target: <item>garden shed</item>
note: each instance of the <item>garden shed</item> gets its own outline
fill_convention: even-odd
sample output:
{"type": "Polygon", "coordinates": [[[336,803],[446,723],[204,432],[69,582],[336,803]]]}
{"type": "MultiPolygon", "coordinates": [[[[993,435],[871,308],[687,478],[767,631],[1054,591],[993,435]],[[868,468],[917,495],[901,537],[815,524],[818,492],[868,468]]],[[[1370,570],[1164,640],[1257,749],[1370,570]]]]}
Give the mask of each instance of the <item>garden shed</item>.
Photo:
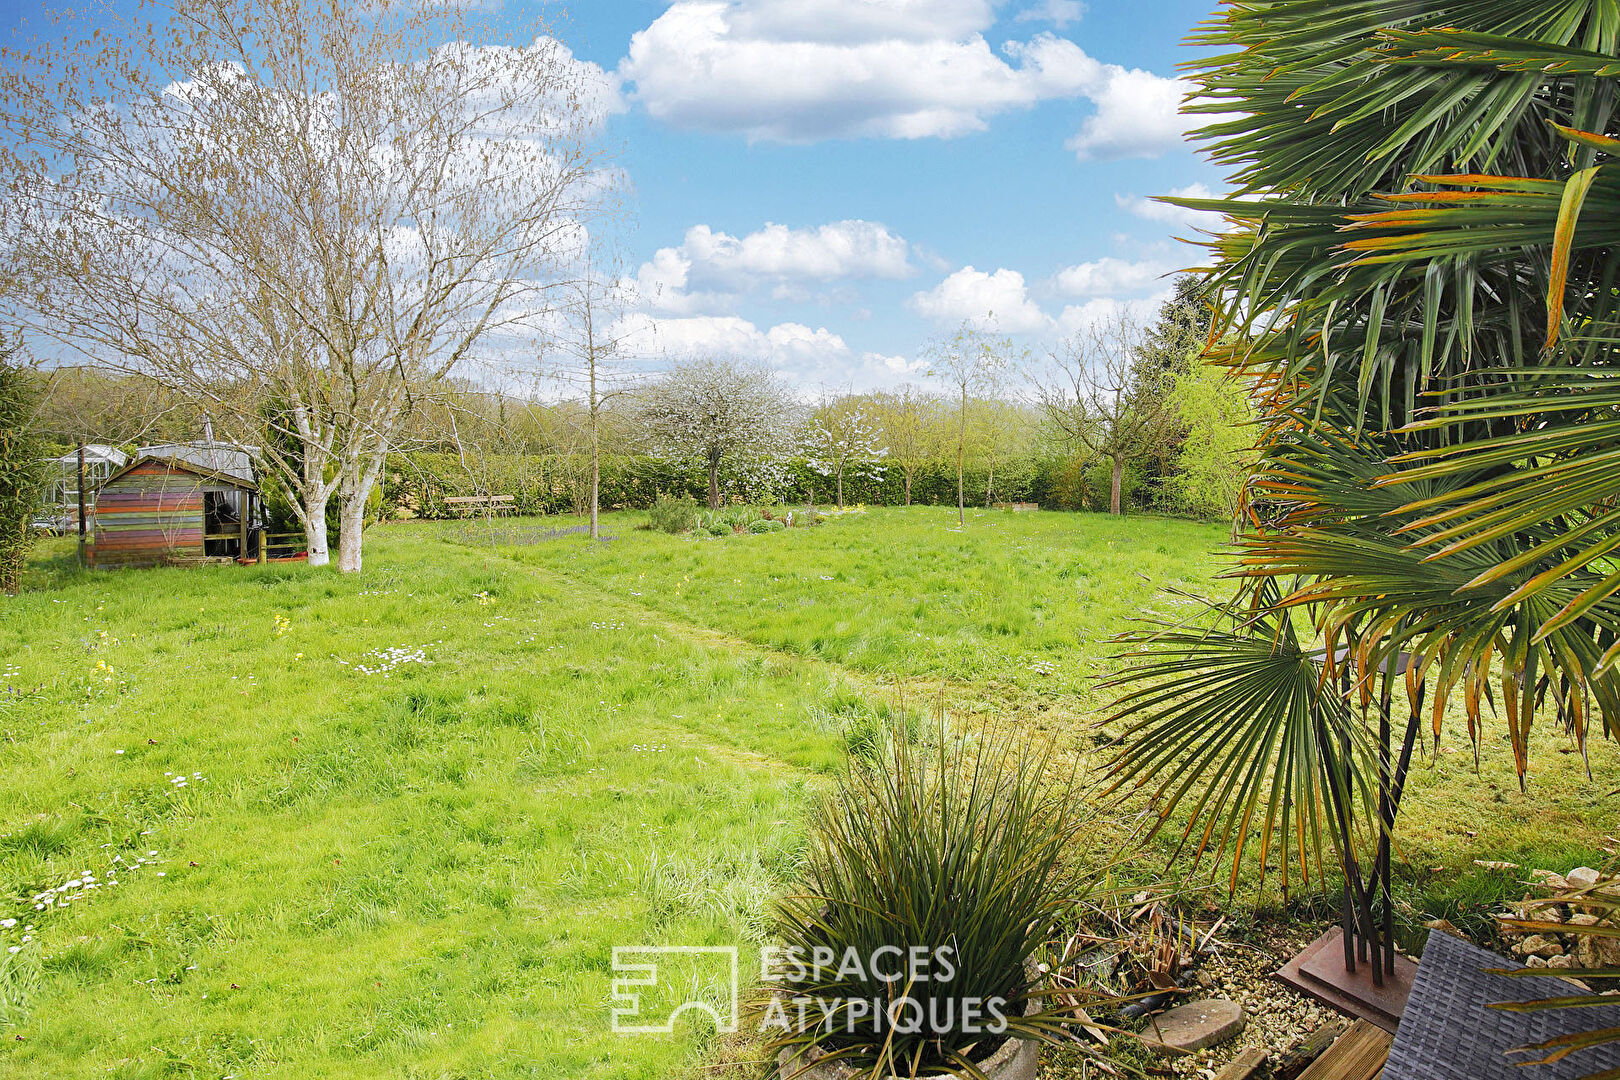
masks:
{"type": "Polygon", "coordinates": [[[262,500],[246,451],[223,444],[170,444],[142,448],[133,461],[110,476],[98,491],[94,545],[89,557],[93,566],[145,566],[178,561],[244,558],[254,554],[256,523],[262,515],[262,500]]]}

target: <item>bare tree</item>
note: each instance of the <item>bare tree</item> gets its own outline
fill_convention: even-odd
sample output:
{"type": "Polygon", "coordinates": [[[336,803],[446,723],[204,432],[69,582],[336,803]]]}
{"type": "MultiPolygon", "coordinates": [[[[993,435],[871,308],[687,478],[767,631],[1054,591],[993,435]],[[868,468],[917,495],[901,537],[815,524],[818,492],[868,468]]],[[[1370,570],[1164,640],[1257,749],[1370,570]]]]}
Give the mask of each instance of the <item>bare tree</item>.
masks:
{"type": "Polygon", "coordinates": [[[592,540],[599,538],[600,484],[604,411],[611,402],[636,386],[636,373],[622,366],[632,351],[628,344],[645,330],[645,323],[622,320],[625,301],[617,275],[599,275],[591,263],[583,274],[568,284],[560,311],[561,327],[552,337],[553,376],[584,391],[586,438],[589,454],[589,535],[592,540]]]}
{"type": "Polygon", "coordinates": [[[793,423],[794,404],[775,374],[762,365],[719,359],[701,359],[679,364],[648,388],[641,399],[640,416],[657,449],[668,457],[696,461],[706,472],[708,485],[707,500],[711,510],[721,507],[720,470],[725,462],[760,465],[772,463],[779,456],[793,423]]]}
{"type": "Polygon", "coordinates": [[[959,526],[965,527],[965,460],[968,442],[970,401],[975,397],[992,393],[997,389],[1013,358],[1014,352],[1010,338],[992,335],[966,322],[951,336],[930,345],[930,375],[947,380],[955,391],[957,418],[956,458],[959,526]]]}
{"type": "Polygon", "coordinates": [[[837,508],[844,509],[844,477],[850,469],[877,467],[889,451],[883,442],[878,425],[866,404],[847,394],[826,398],[811,414],[802,437],[810,466],[822,475],[834,478],[837,508]]]}
{"type": "Polygon", "coordinates": [[[917,472],[924,463],[935,458],[940,450],[940,431],[943,420],[938,399],[915,385],[907,383],[892,390],[872,395],[871,402],[889,458],[902,473],[905,505],[911,505],[913,483],[917,472]]]}
{"type": "Polygon", "coordinates": [[[1127,314],[1119,313],[1097,321],[1063,341],[1030,376],[1036,402],[1054,429],[1067,441],[1111,462],[1110,514],[1122,514],[1122,485],[1125,462],[1134,454],[1148,450],[1164,431],[1168,417],[1165,394],[1143,381],[1137,360],[1144,341],[1143,327],[1127,314]]]}
{"type": "Polygon", "coordinates": [[[519,45],[505,48],[493,26],[471,24],[458,0],[389,0],[333,5],[306,0],[177,0],[168,21],[13,55],[0,83],[0,121],[8,135],[0,162],[11,195],[0,215],[17,273],[9,310],[30,334],[166,383],[204,405],[234,438],[259,447],[259,466],[295,490],[313,564],[327,561],[325,508],[333,496],[340,501],[339,567],[359,571],[365,507],[401,423],[445,375],[524,326],[578,245],[582,222],[601,196],[589,143],[597,113],[589,71],[552,38],[509,26],[519,45]]]}

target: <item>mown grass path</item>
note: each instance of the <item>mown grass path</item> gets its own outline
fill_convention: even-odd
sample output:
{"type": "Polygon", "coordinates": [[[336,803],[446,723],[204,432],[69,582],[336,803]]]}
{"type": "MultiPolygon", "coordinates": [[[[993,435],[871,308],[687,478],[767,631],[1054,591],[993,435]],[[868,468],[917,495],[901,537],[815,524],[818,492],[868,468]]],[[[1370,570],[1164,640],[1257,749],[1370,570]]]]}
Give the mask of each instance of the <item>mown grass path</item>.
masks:
{"type": "MultiPolygon", "coordinates": [[[[1084,752],[1098,743],[1098,712],[1106,703],[1094,680],[1115,668],[1109,639],[1141,615],[1175,619],[1195,608],[1166,589],[1225,595],[1222,529],[1179,519],[972,510],[966,530],[956,528],[954,509],[878,507],[804,532],[700,541],[630,531],[638,516],[615,516],[605,526],[622,540],[594,549],[545,543],[513,550],[516,557],[691,623],[717,627],[786,655],[825,658],[876,680],[891,699],[919,705],[942,689],[955,710],[995,713],[1056,734],[1084,752]]],[[[1503,723],[1488,722],[1477,775],[1457,696],[1438,749],[1425,745],[1410,780],[1397,846],[1404,861],[1400,881],[1414,943],[1422,941],[1422,920],[1439,914],[1483,932],[1500,897],[1522,894],[1522,872],[1480,870],[1474,860],[1559,869],[1604,860],[1620,814],[1611,778],[1620,768],[1620,747],[1605,741],[1590,746],[1593,781],[1570,740],[1551,722],[1539,723],[1532,736],[1533,765],[1528,794],[1520,792],[1503,723]]]]}

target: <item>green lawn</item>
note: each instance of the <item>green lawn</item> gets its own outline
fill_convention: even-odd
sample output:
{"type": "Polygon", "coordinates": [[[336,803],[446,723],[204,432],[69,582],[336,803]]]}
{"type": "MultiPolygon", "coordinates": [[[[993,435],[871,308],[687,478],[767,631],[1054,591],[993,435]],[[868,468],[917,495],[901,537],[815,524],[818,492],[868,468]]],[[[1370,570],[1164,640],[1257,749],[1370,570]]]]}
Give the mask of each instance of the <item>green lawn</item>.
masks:
{"type": "MultiPolygon", "coordinates": [[[[0,1022],[0,1074],[27,1077],[694,1077],[715,1048],[700,1024],[671,1037],[615,1037],[609,1029],[612,946],[757,942],[772,898],[793,879],[806,794],[843,759],[845,726],[876,709],[927,708],[942,686],[949,703],[1052,729],[1081,749],[1095,739],[1088,679],[1106,666],[1106,639],[1140,609],[1175,610],[1158,589],[1207,586],[1222,530],[1181,521],[1085,515],[978,513],[958,532],[951,511],[917,507],[844,515],[814,529],[697,542],[634,529],[639,515],[611,515],[604,528],[618,539],[594,547],[578,536],[501,549],[465,542],[477,528],[392,524],[371,533],[363,577],[293,566],[77,573],[60,545],[40,550],[28,592],[0,603],[0,944],[0,1022]]],[[[1405,882],[1416,904],[1477,904],[1512,884],[1469,878],[1472,858],[1582,862],[1614,824],[1608,785],[1581,781],[1578,761],[1546,734],[1530,795],[1521,796],[1494,732],[1479,781],[1465,752],[1444,753],[1414,776],[1405,882]]],[[[1593,768],[1614,775],[1614,751],[1594,746],[1593,768]]],[[[713,994],[712,971],[683,975],[713,994]]]]}
{"type": "Polygon", "coordinates": [[[792,871],[805,784],[841,759],[837,733],[809,722],[813,705],[847,695],[836,674],[795,659],[710,646],[647,619],[639,609],[413,533],[380,529],[363,580],[295,566],[80,574],[0,607],[1,727],[0,915],[19,920],[0,939],[22,951],[0,955],[5,1075],[486,1076],[671,1077],[702,1050],[693,1039],[613,1038],[608,1032],[609,949],[613,944],[734,942],[755,934],[771,896],[792,871]],[[62,908],[36,912],[29,898],[90,873],[107,884],[62,908]]]}
{"type": "MultiPolygon", "coordinates": [[[[805,533],[698,541],[633,530],[642,515],[609,516],[604,527],[621,539],[597,548],[550,543],[514,549],[513,557],[691,623],[711,626],[784,653],[819,657],[875,678],[878,692],[912,701],[947,682],[947,699],[959,708],[1011,716],[1087,747],[1098,741],[1097,711],[1108,702],[1093,680],[1114,668],[1108,639],[1141,614],[1179,618],[1189,607],[1165,588],[1225,595],[1224,528],[1176,519],[970,510],[967,529],[957,529],[954,508],[870,508],[805,533]]],[[[1505,895],[1523,895],[1522,875],[1481,872],[1475,859],[1562,870],[1608,859],[1620,807],[1611,778],[1620,770],[1620,747],[1595,739],[1588,750],[1595,781],[1587,781],[1582,756],[1549,718],[1533,732],[1529,792],[1520,792],[1504,722],[1488,718],[1477,776],[1457,694],[1437,754],[1423,747],[1408,785],[1397,848],[1404,861],[1397,885],[1408,906],[1407,938],[1420,945],[1426,918],[1440,915],[1479,931],[1488,931],[1491,906],[1505,895]]]]}

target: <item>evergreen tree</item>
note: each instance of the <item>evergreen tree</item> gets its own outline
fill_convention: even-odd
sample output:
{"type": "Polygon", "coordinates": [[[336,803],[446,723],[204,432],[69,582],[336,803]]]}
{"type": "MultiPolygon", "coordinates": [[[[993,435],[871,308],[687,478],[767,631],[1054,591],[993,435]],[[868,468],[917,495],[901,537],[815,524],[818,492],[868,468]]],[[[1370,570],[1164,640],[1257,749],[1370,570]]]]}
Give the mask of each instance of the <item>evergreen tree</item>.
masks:
{"type": "Polygon", "coordinates": [[[0,591],[11,594],[19,591],[26,554],[33,538],[31,520],[39,508],[45,447],[37,428],[38,393],[32,374],[16,357],[16,350],[0,342],[0,591]]]}

